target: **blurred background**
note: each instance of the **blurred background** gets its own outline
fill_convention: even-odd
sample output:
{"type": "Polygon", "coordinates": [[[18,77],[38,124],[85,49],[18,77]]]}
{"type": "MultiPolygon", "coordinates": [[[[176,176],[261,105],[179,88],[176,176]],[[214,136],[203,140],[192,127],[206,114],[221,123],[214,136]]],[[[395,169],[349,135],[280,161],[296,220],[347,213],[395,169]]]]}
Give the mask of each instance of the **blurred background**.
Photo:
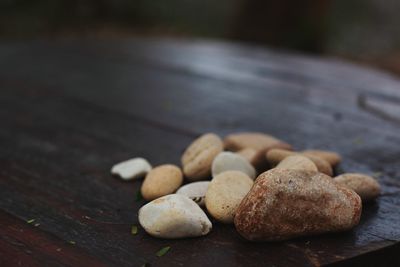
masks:
{"type": "Polygon", "coordinates": [[[205,0],[83,0],[0,0],[0,39],[7,40],[13,39],[52,38],[71,38],[80,37],[113,38],[136,36],[156,36],[210,38],[246,42],[264,46],[344,58],[361,63],[368,64],[400,74],[400,17],[397,13],[400,9],[400,0],[350,0],[346,1],[314,0],[293,1],[285,0],[222,0],[217,1],[205,0]]]}

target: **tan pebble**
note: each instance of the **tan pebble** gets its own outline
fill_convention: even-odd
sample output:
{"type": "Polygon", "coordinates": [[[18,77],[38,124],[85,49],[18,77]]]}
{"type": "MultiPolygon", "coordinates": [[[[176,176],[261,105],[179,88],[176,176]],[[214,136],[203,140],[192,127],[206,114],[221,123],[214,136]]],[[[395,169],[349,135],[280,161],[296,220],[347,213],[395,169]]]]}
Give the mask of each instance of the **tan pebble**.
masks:
{"type": "Polygon", "coordinates": [[[284,159],[289,156],[298,155],[302,155],[310,159],[317,167],[319,172],[321,172],[327,175],[332,176],[333,174],[333,170],[331,165],[325,160],[316,156],[307,154],[280,149],[273,149],[269,151],[267,151],[266,156],[268,162],[269,162],[272,167],[276,165],[284,159]]]}
{"type": "Polygon", "coordinates": [[[236,215],[234,221],[236,229],[244,238],[254,241],[276,241],[285,240],[302,236],[319,234],[329,232],[345,231],[354,227],[359,223],[362,207],[361,199],[354,191],[335,183],[331,177],[321,173],[299,170],[279,169],[275,168],[261,174],[256,180],[252,188],[237,208],[236,215]]]}
{"type": "Polygon", "coordinates": [[[317,167],[319,172],[320,172],[332,177],[333,175],[333,170],[331,165],[325,160],[321,158],[315,156],[309,155],[303,155],[306,157],[310,159],[317,167]]]}
{"type": "Polygon", "coordinates": [[[301,152],[303,153],[302,154],[314,156],[318,157],[327,161],[331,166],[335,166],[341,162],[341,157],[338,153],[330,151],[320,150],[305,150],[301,152]]]}
{"type": "Polygon", "coordinates": [[[266,161],[265,156],[264,158],[264,153],[262,150],[261,152],[256,150],[257,149],[250,148],[246,148],[236,152],[237,154],[242,156],[243,157],[251,164],[257,169],[261,168],[265,165],[266,161]]]}
{"type": "Polygon", "coordinates": [[[239,133],[231,134],[225,137],[224,142],[224,146],[227,150],[234,151],[243,150],[241,149],[250,148],[254,149],[258,152],[264,152],[264,153],[268,150],[275,148],[291,149],[291,145],[288,144],[272,136],[266,134],[254,132],[245,132],[239,133]]]}
{"type": "Polygon", "coordinates": [[[253,182],[246,174],[238,171],[226,171],[214,177],[210,184],[206,193],[205,203],[208,211],[216,220],[225,223],[232,223],[237,207],[248,192],[252,186],[253,182]]]}
{"type": "Polygon", "coordinates": [[[379,196],[381,189],[379,183],[372,177],[363,174],[355,173],[347,173],[337,176],[333,179],[335,182],[353,190],[359,195],[360,195],[361,199],[365,202],[373,200],[379,196]]]}
{"type": "Polygon", "coordinates": [[[276,167],[276,168],[285,169],[296,169],[312,171],[316,172],[319,170],[318,169],[314,163],[308,158],[304,156],[300,155],[292,155],[294,156],[289,156],[282,160],[276,167]]]}
{"type": "Polygon", "coordinates": [[[272,167],[276,166],[277,164],[287,157],[292,155],[296,155],[296,152],[286,150],[282,149],[272,149],[268,151],[267,151],[265,155],[267,160],[272,167]]]}
{"type": "Polygon", "coordinates": [[[141,188],[141,193],[144,199],[149,201],[158,198],[175,192],[181,185],[183,181],[183,176],[181,170],[177,166],[169,164],[164,164],[166,165],[161,165],[151,170],[146,176],[141,188]]]}
{"type": "Polygon", "coordinates": [[[211,174],[211,166],[214,159],[219,153],[223,151],[223,144],[221,139],[217,135],[210,133],[201,136],[192,143],[185,151],[182,156],[181,160],[183,168],[183,173],[190,181],[194,181],[203,179],[208,178],[211,174]]]}

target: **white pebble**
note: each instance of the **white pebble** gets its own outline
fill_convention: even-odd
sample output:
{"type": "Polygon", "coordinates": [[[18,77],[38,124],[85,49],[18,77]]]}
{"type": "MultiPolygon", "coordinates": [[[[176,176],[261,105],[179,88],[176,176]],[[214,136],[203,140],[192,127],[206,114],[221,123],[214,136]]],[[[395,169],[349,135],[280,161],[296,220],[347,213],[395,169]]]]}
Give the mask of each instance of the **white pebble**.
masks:
{"type": "Polygon", "coordinates": [[[177,194],[185,195],[194,201],[200,206],[204,206],[204,202],[205,196],[208,186],[210,182],[208,181],[201,181],[199,182],[193,182],[185,185],[179,188],[176,193],[177,194]]]}
{"type": "Polygon", "coordinates": [[[229,152],[221,152],[214,160],[212,164],[212,176],[214,177],[223,172],[236,170],[244,173],[254,180],[256,175],[256,171],[254,167],[243,157],[235,153],[229,152]]]}
{"type": "Polygon", "coordinates": [[[139,211],[139,223],[145,230],[149,234],[155,237],[162,238],[168,238],[172,239],[177,238],[194,237],[206,235],[212,228],[212,224],[202,209],[194,202],[186,196],[175,194],[171,194],[154,200],[142,207],[139,211]]]}
{"type": "Polygon", "coordinates": [[[114,175],[119,175],[122,179],[127,180],[129,180],[143,176],[147,173],[152,169],[152,167],[148,161],[146,159],[137,157],[139,158],[133,158],[123,162],[121,162],[117,164],[112,167],[111,172],[114,175]]]}

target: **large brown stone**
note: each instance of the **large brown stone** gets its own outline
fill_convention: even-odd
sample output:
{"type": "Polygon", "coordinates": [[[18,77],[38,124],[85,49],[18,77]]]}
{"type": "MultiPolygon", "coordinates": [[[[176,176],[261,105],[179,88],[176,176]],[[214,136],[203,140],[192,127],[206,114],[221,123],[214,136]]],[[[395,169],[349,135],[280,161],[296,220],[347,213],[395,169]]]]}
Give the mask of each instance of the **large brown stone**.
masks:
{"type": "Polygon", "coordinates": [[[324,174],[300,170],[273,169],[261,174],[256,180],[252,188],[237,208],[234,222],[237,230],[245,239],[256,241],[276,241],[289,239],[301,236],[349,230],[359,223],[362,206],[360,197],[353,191],[333,182],[332,178],[324,174]]]}

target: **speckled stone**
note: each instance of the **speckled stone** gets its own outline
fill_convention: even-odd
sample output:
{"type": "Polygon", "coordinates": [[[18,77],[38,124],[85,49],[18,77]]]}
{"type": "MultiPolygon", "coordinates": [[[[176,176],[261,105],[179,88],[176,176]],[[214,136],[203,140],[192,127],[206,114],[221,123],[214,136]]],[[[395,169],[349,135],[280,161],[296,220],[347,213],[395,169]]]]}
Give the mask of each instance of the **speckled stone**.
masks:
{"type": "Polygon", "coordinates": [[[335,232],[349,230],[359,223],[362,206],[360,197],[353,191],[335,183],[332,178],[320,173],[299,170],[275,169],[263,173],[256,179],[253,187],[242,201],[237,209],[234,221],[237,230],[245,239],[256,241],[274,241],[285,240],[301,236],[312,235],[329,232],[335,232]]]}
{"type": "Polygon", "coordinates": [[[364,202],[371,201],[375,199],[380,195],[381,189],[379,184],[373,177],[362,174],[356,173],[345,173],[334,178],[333,180],[337,183],[353,190],[359,195],[364,202]]]}
{"type": "Polygon", "coordinates": [[[187,197],[183,195],[171,194],[152,201],[141,208],[138,215],[140,224],[148,234],[158,238],[167,238],[172,239],[179,238],[203,236],[210,232],[212,228],[212,224],[202,209],[197,204],[187,197]]]}

